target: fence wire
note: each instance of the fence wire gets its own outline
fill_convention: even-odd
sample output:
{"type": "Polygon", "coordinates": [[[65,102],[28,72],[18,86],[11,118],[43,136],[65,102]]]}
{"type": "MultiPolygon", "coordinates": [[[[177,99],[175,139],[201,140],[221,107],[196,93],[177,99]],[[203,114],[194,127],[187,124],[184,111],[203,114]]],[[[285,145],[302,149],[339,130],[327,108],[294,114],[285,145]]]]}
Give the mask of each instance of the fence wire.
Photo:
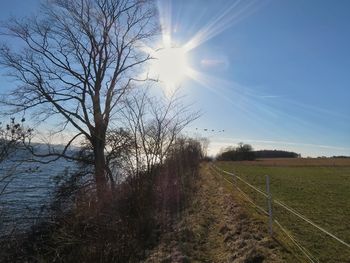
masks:
{"type": "MultiPolygon", "coordinates": [[[[250,202],[254,207],[258,209],[264,214],[268,216],[268,212],[263,208],[255,203],[254,202],[246,193],[231,181],[230,181],[223,177],[224,180],[230,184],[236,187],[236,188],[248,202],[250,202]]],[[[220,174],[213,168],[212,168],[214,172],[216,172],[219,176],[220,174]]]]}
{"type": "MultiPolygon", "coordinates": [[[[320,226],[315,223],[281,201],[273,198],[273,203],[276,204],[305,222],[317,229],[338,242],[347,247],[350,248],[350,244],[341,239],[320,226]]],[[[285,234],[296,246],[311,262],[319,262],[316,257],[315,257],[292,236],[286,228],[281,225],[276,219],[273,220],[276,224],[285,234]]],[[[247,181],[233,173],[221,169],[215,165],[211,165],[211,169],[220,175],[219,172],[226,173],[224,174],[230,175],[239,180],[252,189],[267,198],[268,198],[268,194],[258,188],[247,182],[247,181]]],[[[268,216],[268,212],[263,208],[255,203],[244,191],[231,181],[230,181],[223,177],[224,180],[235,186],[245,199],[251,203],[255,207],[259,209],[264,214],[268,216]]]]}
{"type": "Polygon", "coordinates": [[[314,263],[315,262],[319,262],[319,260],[312,255],[307,249],[298,242],[297,241],[289,232],[288,230],[281,225],[278,221],[274,219],[274,221],[276,224],[292,242],[310,261],[310,262],[314,263]]]}

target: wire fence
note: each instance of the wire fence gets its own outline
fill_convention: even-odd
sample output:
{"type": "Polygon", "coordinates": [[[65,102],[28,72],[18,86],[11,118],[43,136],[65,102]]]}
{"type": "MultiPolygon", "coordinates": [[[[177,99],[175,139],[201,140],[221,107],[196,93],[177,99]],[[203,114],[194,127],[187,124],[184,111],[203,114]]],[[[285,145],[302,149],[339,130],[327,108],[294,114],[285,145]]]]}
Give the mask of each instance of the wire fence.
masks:
{"type": "MultiPolygon", "coordinates": [[[[348,261],[344,261],[345,262],[350,262],[350,244],[338,237],[334,234],[320,226],[280,200],[271,197],[270,188],[269,176],[266,176],[266,192],[253,185],[246,180],[236,174],[221,169],[215,165],[209,167],[219,175],[225,174],[231,177],[233,180],[229,180],[224,176],[222,177],[225,181],[234,186],[243,197],[255,208],[268,218],[269,225],[268,226],[270,235],[274,235],[272,230],[273,224],[278,227],[285,236],[302,254],[310,262],[320,262],[318,258],[314,255],[296,238],[288,228],[283,225],[280,221],[276,219],[276,214],[272,212],[272,203],[276,209],[278,207],[284,211],[295,217],[293,218],[300,220],[309,226],[314,230],[316,230],[341,245],[349,254],[348,261]],[[264,197],[262,200],[261,196],[264,197]]],[[[343,262],[343,261],[335,261],[333,262],[343,262]]]]}

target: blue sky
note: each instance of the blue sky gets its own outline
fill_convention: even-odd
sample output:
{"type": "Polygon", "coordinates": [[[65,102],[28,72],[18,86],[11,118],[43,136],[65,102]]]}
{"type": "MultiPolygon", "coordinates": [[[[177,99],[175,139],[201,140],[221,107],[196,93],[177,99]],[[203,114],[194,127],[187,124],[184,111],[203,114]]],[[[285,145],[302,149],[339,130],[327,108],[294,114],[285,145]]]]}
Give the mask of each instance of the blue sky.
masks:
{"type": "MultiPolygon", "coordinates": [[[[221,148],[241,141],[252,144],[255,149],[283,149],[295,151],[305,156],[334,155],[350,155],[350,15],[350,2],[345,0],[332,1],[312,0],[307,1],[299,0],[242,1],[243,3],[235,5],[236,1],[214,0],[182,0],[170,1],[164,0],[161,5],[168,7],[170,11],[172,36],[180,46],[187,43],[197,32],[205,29],[200,45],[190,51],[189,58],[192,67],[202,75],[199,81],[189,78],[182,83],[182,89],[189,101],[194,102],[194,107],[201,110],[204,115],[185,131],[190,135],[200,135],[210,138],[210,152],[214,153],[221,148]]],[[[10,14],[21,16],[38,8],[38,0],[13,0],[1,2],[0,19],[4,21],[10,14]]],[[[11,84],[1,76],[0,83],[1,91],[11,84]]]]}

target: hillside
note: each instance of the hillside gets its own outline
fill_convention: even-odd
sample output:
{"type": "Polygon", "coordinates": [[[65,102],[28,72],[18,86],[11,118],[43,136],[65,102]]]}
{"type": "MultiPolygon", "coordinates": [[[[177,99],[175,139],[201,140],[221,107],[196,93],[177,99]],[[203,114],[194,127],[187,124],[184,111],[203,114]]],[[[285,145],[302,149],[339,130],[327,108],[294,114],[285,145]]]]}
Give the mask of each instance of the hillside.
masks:
{"type": "Polygon", "coordinates": [[[231,262],[286,262],[286,255],[289,256],[277,243],[269,238],[264,223],[255,219],[249,217],[244,209],[235,198],[236,198],[231,191],[223,182],[219,176],[210,172],[208,164],[201,167],[200,179],[197,182],[197,189],[189,207],[184,213],[178,223],[168,232],[161,237],[161,242],[154,250],[150,251],[146,262],[231,262]]]}

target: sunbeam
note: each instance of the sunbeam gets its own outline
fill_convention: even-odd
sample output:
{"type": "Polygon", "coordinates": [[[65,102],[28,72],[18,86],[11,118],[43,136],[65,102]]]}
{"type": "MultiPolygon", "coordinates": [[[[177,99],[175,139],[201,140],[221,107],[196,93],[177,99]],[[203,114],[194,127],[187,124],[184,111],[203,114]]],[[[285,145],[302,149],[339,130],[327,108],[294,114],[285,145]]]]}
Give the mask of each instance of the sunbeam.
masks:
{"type": "Polygon", "coordinates": [[[142,48],[143,51],[149,53],[153,58],[147,70],[147,75],[151,78],[157,80],[162,85],[166,95],[170,96],[182,82],[187,78],[194,79],[200,83],[204,81],[199,78],[198,71],[192,68],[188,63],[190,51],[219,34],[240,20],[252,11],[254,0],[244,2],[239,0],[235,1],[228,6],[224,6],[218,14],[203,27],[196,32],[192,38],[182,44],[178,43],[173,37],[173,33],[178,31],[177,25],[173,28],[171,0],[158,1],[159,21],[161,28],[161,39],[154,49],[147,46],[142,48]]]}
{"type": "MultiPolygon", "coordinates": [[[[149,65],[148,72],[150,77],[157,80],[165,95],[169,98],[186,79],[191,79],[200,84],[200,86],[207,89],[234,111],[246,116],[246,124],[256,128],[263,134],[274,134],[277,136],[283,129],[290,137],[301,129],[305,131],[313,129],[315,123],[306,120],[299,114],[289,112],[285,107],[286,98],[280,97],[276,100],[273,98],[277,98],[275,94],[264,94],[255,89],[240,85],[232,81],[225,80],[208,73],[208,68],[222,67],[230,63],[228,61],[224,63],[216,56],[202,53],[201,57],[196,59],[198,63],[194,63],[191,57],[195,50],[204,43],[217,36],[254,12],[261,7],[261,3],[255,0],[243,1],[233,1],[228,4],[223,4],[214,16],[206,20],[205,25],[193,31],[194,26],[190,24],[188,19],[182,17],[172,9],[172,1],[167,0],[163,1],[158,1],[159,17],[159,21],[161,25],[161,34],[160,39],[155,48],[146,47],[144,50],[150,53],[153,59],[149,65]],[[288,120],[283,127],[279,124],[281,119],[288,120]],[[204,66],[206,70],[198,68],[199,65],[204,66]],[[187,35],[187,38],[179,40],[179,37],[183,37],[187,35]],[[192,36],[188,34],[192,32],[192,36]]],[[[203,15],[199,15],[203,21],[203,15]]],[[[310,115],[309,111],[304,113],[310,115]]],[[[230,117],[235,118],[234,114],[230,117]]]]}
{"type": "Polygon", "coordinates": [[[214,37],[221,33],[254,11],[256,7],[256,1],[252,0],[244,1],[237,0],[237,1],[230,2],[229,6],[225,6],[218,14],[195,34],[184,46],[185,49],[189,51],[195,48],[214,37]]]}
{"type": "Polygon", "coordinates": [[[162,47],[166,48],[170,48],[172,44],[172,36],[171,38],[172,30],[172,22],[171,5],[171,1],[169,0],[160,0],[158,1],[159,21],[161,26],[162,38],[162,47]]]}

